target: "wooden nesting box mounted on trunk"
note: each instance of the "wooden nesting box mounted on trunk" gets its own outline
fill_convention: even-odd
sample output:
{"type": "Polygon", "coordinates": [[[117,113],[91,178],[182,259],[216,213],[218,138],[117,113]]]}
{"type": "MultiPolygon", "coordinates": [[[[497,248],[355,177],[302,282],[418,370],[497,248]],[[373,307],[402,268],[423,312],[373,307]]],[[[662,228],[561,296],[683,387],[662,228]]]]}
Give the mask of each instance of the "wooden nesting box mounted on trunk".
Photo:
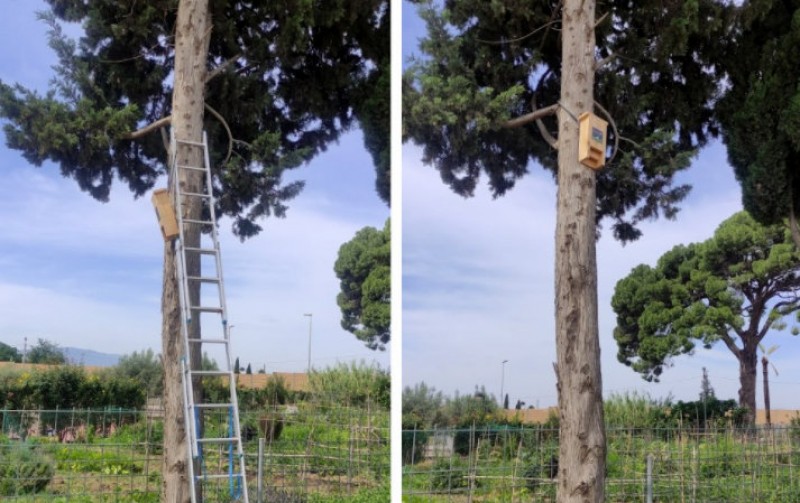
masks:
{"type": "Polygon", "coordinates": [[[605,159],[607,135],[607,127],[608,123],[604,120],[589,112],[585,112],[579,116],[579,161],[586,166],[597,171],[605,165],[605,159]]]}
{"type": "Polygon", "coordinates": [[[178,225],[169,194],[168,189],[156,189],[151,199],[156,212],[163,237],[165,241],[169,241],[175,238],[179,235],[178,225]]]}

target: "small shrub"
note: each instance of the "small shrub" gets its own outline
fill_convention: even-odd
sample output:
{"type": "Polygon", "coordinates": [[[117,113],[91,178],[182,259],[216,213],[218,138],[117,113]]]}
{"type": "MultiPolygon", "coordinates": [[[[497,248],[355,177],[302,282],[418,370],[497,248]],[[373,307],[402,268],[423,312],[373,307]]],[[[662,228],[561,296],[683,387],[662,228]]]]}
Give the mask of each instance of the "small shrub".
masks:
{"type": "Polygon", "coordinates": [[[465,488],[469,486],[469,471],[467,466],[457,458],[441,459],[435,462],[431,468],[431,484],[434,489],[443,490],[449,490],[461,488],[465,488]]]}
{"type": "Polygon", "coordinates": [[[49,483],[54,475],[55,469],[52,462],[27,446],[21,445],[12,447],[7,450],[0,451],[0,495],[8,496],[37,493],[43,490],[49,483]]]}
{"type": "Polygon", "coordinates": [[[524,475],[526,480],[525,483],[529,491],[534,492],[540,484],[542,480],[546,479],[555,480],[558,474],[558,457],[555,455],[551,455],[549,459],[545,460],[543,463],[535,462],[529,465],[525,471],[524,475]]]}
{"type": "Polygon", "coordinates": [[[423,430],[417,431],[404,430],[402,433],[402,455],[403,463],[406,464],[418,463],[423,460],[425,447],[428,440],[429,434],[428,432],[423,430]]]}
{"type": "Polygon", "coordinates": [[[284,427],[284,423],[283,419],[276,415],[271,415],[262,417],[259,420],[259,430],[263,436],[270,443],[279,439],[284,427]]]}

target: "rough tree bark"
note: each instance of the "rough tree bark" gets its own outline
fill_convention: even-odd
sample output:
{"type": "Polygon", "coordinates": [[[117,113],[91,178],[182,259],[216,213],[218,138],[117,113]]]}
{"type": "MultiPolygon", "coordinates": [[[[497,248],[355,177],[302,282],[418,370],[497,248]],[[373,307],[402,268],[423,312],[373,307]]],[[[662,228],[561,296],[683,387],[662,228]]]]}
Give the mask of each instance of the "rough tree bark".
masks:
{"type": "Polygon", "coordinates": [[[756,397],[756,387],[757,365],[758,360],[757,356],[756,345],[745,344],[743,349],[736,355],[739,361],[740,373],[739,406],[747,409],[747,424],[755,425],[756,397]]]}
{"type": "Polygon", "coordinates": [[[769,362],[766,356],[762,356],[761,362],[763,369],[764,402],[765,406],[765,416],[767,428],[771,426],[771,411],[769,391],[768,372],[768,366],[769,362]]]}
{"type": "Polygon", "coordinates": [[[604,488],[606,445],[603,410],[597,311],[596,225],[595,221],[596,187],[595,173],[578,162],[578,126],[576,118],[580,113],[593,110],[595,34],[595,1],[564,0],[562,15],[562,45],[561,108],[559,112],[559,141],[555,287],[557,365],[560,418],[559,468],[557,503],[579,502],[598,503],[604,502],[604,488]]]}
{"type": "MultiPolygon", "coordinates": [[[[186,468],[187,448],[181,385],[180,359],[183,355],[178,287],[175,275],[175,258],[172,242],[165,245],[162,309],[162,350],[165,375],[164,384],[164,404],[165,408],[162,501],[186,503],[191,500],[188,476],[186,468]]],[[[202,140],[204,105],[204,88],[210,32],[210,20],[208,16],[208,0],[180,0],[178,10],[175,38],[175,62],[171,126],[176,138],[198,142],[202,140]]],[[[177,162],[184,165],[202,166],[202,150],[183,146],[177,151],[177,162]]],[[[182,172],[180,182],[185,189],[196,193],[203,181],[199,172],[182,172]]],[[[185,218],[198,218],[202,208],[200,199],[194,198],[184,202],[183,207],[175,210],[182,211],[185,218]]],[[[186,235],[185,246],[196,246],[199,242],[199,228],[186,235]]],[[[199,274],[199,259],[186,263],[189,274],[199,274]]],[[[190,337],[199,337],[199,316],[195,316],[190,337]]],[[[193,304],[197,304],[199,297],[199,288],[190,293],[193,304]]],[[[190,359],[195,366],[200,355],[198,350],[190,359]]]]}

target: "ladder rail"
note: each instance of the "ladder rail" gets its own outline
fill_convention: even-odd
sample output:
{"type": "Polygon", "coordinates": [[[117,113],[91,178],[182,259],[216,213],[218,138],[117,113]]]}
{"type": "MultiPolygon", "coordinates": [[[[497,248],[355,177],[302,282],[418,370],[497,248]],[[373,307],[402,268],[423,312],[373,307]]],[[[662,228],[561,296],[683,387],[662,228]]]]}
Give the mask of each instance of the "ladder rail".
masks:
{"type": "MultiPolygon", "coordinates": [[[[203,151],[206,170],[206,184],[209,197],[209,210],[210,220],[214,223],[211,230],[213,242],[217,251],[215,256],[217,275],[219,279],[218,288],[220,303],[222,310],[222,321],[224,336],[226,340],[230,341],[230,327],[228,320],[225,290],[223,278],[223,266],[219,244],[215,203],[216,203],[213,193],[213,182],[210,167],[208,148],[207,133],[203,131],[203,151]]],[[[237,439],[237,453],[239,460],[241,473],[245,474],[244,453],[241,437],[238,401],[235,378],[230,378],[229,382],[231,402],[232,403],[234,435],[237,439]]],[[[229,370],[231,365],[230,345],[225,345],[229,370]]],[[[247,502],[246,480],[243,475],[242,482],[244,486],[243,491],[247,502]]]]}
{"type": "MultiPolygon", "coordinates": [[[[202,142],[178,140],[171,130],[169,147],[173,201],[175,205],[179,234],[175,244],[176,273],[181,307],[181,331],[184,355],[181,359],[181,373],[187,441],[187,451],[192,503],[196,503],[196,484],[225,477],[229,478],[232,498],[249,503],[246,479],[245,455],[242,440],[235,374],[232,370],[230,343],[230,327],[228,320],[213,185],[208,148],[207,135],[204,130],[202,142]],[[194,402],[194,379],[205,376],[229,374],[230,404],[194,402]],[[201,456],[201,445],[205,443],[218,443],[223,440],[229,445],[230,459],[228,465],[228,474],[208,474],[202,462],[199,468],[201,473],[195,474],[193,461],[201,456]],[[221,408],[229,406],[229,427],[232,435],[224,438],[203,438],[197,423],[201,411],[221,408]],[[204,343],[224,344],[225,362],[225,371],[206,371],[192,368],[190,347],[194,346],[200,352],[204,343]],[[189,338],[192,320],[199,325],[201,312],[220,314],[223,334],[221,339],[189,338]],[[192,305],[190,287],[196,284],[199,288],[203,283],[216,285],[218,291],[219,307],[192,305]],[[201,255],[214,255],[215,276],[202,276],[201,270],[188,275],[187,253],[195,253],[202,269],[201,255]],[[202,216],[194,218],[184,217],[184,196],[197,198],[208,203],[210,220],[204,221],[202,216]],[[185,246],[185,233],[187,226],[198,225],[202,234],[202,227],[210,228],[212,248],[204,247],[201,240],[197,245],[185,246]],[[178,144],[187,145],[191,148],[202,148],[203,167],[178,164],[178,144]],[[205,172],[205,188],[181,187],[181,170],[205,172]],[[235,481],[240,485],[238,495],[234,494],[235,481]],[[233,460],[234,443],[238,464],[233,460]]],[[[199,296],[198,303],[203,303],[199,296]]]]}

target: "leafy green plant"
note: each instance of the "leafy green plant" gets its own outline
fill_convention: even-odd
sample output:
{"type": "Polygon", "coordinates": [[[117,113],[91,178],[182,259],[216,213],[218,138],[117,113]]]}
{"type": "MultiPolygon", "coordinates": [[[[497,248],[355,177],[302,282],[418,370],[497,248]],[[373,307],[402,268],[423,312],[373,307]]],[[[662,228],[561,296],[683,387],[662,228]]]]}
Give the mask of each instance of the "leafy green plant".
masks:
{"type": "Polygon", "coordinates": [[[533,492],[541,485],[543,480],[555,480],[558,474],[558,457],[554,454],[542,461],[538,460],[530,463],[525,470],[524,474],[525,480],[525,485],[529,491],[533,492]]]}
{"type": "Polygon", "coordinates": [[[16,445],[0,451],[0,495],[10,496],[37,493],[43,490],[49,483],[53,477],[55,470],[52,462],[27,445],[16,445]]]}
{"type": "Polygon", "coordinates": [[[402,433],[402,442],[401,446],[403,463],[405,464],[418,463],[422,461],[425,447],[429,436],[429,432],[425,430],[413,431],[404,430],[402,433]]]}
{"type": "Polygon", "coordinates": [[[371,366],[363,362],[349,364],[343,363],[321,371],[313,370],[309,375],[309,383],[314,399],[352,405],[376,404],[388,410],[390,402],[390,377],[388,371],[375,366],[371,366]]]}
{"type": "Polygon", "coordinates": [[[431,486],[436,489],[443,490],[450,490],[469,486],[469,469],[466,463],[459,458],[448,458],[444,459],[440,459],[434,462],[431,468],[431,486]]]}

